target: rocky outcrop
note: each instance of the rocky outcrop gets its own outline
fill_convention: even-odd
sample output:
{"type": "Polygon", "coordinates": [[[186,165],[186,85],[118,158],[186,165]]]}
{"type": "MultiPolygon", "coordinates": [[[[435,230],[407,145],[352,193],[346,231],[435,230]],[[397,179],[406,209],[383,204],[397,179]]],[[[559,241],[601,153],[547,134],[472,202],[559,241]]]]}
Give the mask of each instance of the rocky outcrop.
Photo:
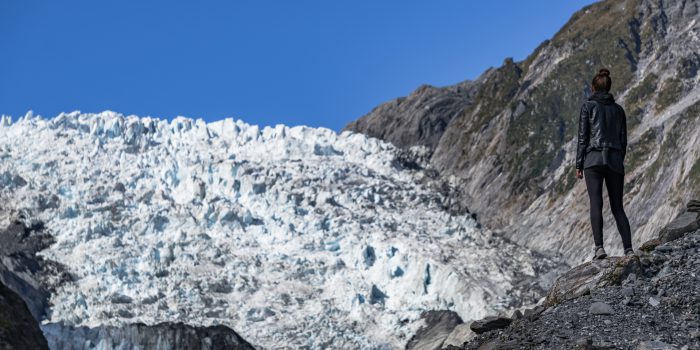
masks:
{"type": "MultiPolygon", "coordinates": [[[[518,62],[507,58],[501,67],[490,69],[473,82],[467,82],[469,94],[463,97],[453,91],[463,85],[415,91],[411,96],[386,103],[346,128],[393,142],[402,147],[421,145],[433,147],[430,163],[443,174],[461,178],[462,200],[472,213],[478,213],[481,223],[512,240],[551,256],[560,256],[573,266],[586,259],[592,245],[585,183],[575,178],[574,167],[578,113],[593,73],[603,66],[612,70],[614,96],[627,112],[629,146],[625,163],[625,203],[633,233],[633,244],[637,246],[656,235],[655,228],[666,224],[679,213],[687,200],[700,193],[700,73],[700,2],[696,0],[670,1],[642,0],[605,0],[587,6],[574,14],[569,21],[554,37],[544,42],[527,58],[518,62]],[[419,126],[450,120],[446,127],[427,132],[419,126]],[[446,108],[432,108],[438,101],[459,99],[446,108]]],[[[609,253],[618,254],[622,252],[613,217],[606,207],[604,235],[609,253]]]]}
{"type": "Polygon", "coordinates": [[[177,323],[165,323],[150,325],[138,323],[115,327],[74,327],[57,324],[49,324],[41,327],[46,335],[51,349],[75,350],[94,349],[164,349],[239,350],[253,349],[253,347],[230,328],[222,325],[207,327],[198,327],[177,323]]]}
{"type": "Polygon", "coordinates": [[[450,122],[454,118],[459,116],[471,104],[479,81],[467,81],[451,86],[440,88],[427,85],[421,86],[408,96],[385,103],[375,108],[367,115],[349,124],[346,129],[351,130],[388,141],[399,147],[406,148],[413,146],[426,146],[431,149],[435,148],[450,122]]]}
{"type": "Polygon", "coordinates": [[[5,228],[0,229],[0,278],[0,282],[19,295],[27,305],[31,313],[38,323],[46,313],[48,306],[48,302],[51,291],[63,283],[72,279],[70,275],[62,265],[40,257],[36,253],[44,249],[54,242],[53,237],[45,230],[43,222],[31,219],[24,213],[18,213],[5,228]]]}
{"type": "Polygon", "coordinates": [[[686,225],[686,211],[658,232],[662,234],[676,229],[675,239],[656,246],[648,252],[641,252],[638,256],[609,258],[585,263],[572,269],[558,278],[544,303],[532,310],[526,310],[524,317],[514,317],[509,327],[477,334],[469,341],[456,347],[446,345],[448,349],[700,349],[700,229],[686,225]]]}
{"type": "Polygon", "coordinates": [[[37,323],[30,312],[25,303],[18,295],[1,283],[0,284],[0,349],[15,349],[19,350],[30,349],[40,350],[49,348],[47,342],[42,333],[37,323]]]}

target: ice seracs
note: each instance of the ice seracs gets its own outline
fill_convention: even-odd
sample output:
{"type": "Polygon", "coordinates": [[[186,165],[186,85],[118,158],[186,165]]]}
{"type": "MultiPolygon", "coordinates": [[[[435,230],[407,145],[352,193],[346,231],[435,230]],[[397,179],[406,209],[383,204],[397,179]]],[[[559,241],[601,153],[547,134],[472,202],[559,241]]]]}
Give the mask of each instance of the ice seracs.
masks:
{"type": "Polygon", "coordinates": [[[395,162],[398,152],[392,145],[358,134],[305,127],[259,127],[230,119],[211,123],[179,117],[171,121],[113,113],[85,114],[74,112],[47,119],[29,115],[14,123],[4,116],[0,123],[0,197],[4,209],[28,211],[45,222],[57,242],[41,254],[68,266],[77,279],[54,293],[49,321],[88,326],[180,321],[193,325],[226,324],[254,345],[264,348],[335,347],[374,348],[401,348],[420,324],[416,322],[422,310],[447,309],[456,311],[464,319],[479,318],[512,305],[530,288],[517,282],[536,275],[548,262],[479,228],[469,215],[449,215],[445,196],[426,183],[422,170],[403,169],[395,162]],[[44,205],[46,198],[53,198],[52,205],[44,205]]]}

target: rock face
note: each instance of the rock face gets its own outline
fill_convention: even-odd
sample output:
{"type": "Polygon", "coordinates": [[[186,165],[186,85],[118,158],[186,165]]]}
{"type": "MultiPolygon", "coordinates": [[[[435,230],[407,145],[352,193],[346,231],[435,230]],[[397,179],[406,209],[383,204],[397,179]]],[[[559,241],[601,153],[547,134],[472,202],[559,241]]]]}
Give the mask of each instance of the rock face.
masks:
{"type": "Polygon", "coordinates": [[[428,350],[441,349],[445,341],[457,326],[464,324],[459,315],[451,311],[428,311],[421,314],[421,319],[425,322],[424,326],[420,328],[406,346],[406,350],[428,350]]]}
{"type": "MultiPolygon", "coordinates": [[[[463,200],[472,212],[478,213],[482,224],[517,242],[551,255],[560,255],[572,265],[580,263],[593,245],[590,228],[585,184],[573,176],[579,111],[592,76],[602,66],[612,71],[613,94],[626,111],[629,143],[625,166],[625,203],[636,246],[656,235],[655,228],[664,225],[678,214],[687,200],[700,193],[700,74],[700,40],[699,1],[608,0],[595,3],[578,11],[554,37],[544,42],[525,60],[517,62],[507,58],[501,67],[488,70],[473,82],[466,82],[469,92],[461,104],[453,102],[442,117],[439,109],[425,113],[438,101],[453,99],[460,84],[427,92],[420,89],[408,97],[387,103],[351,124],[346,128],[390,141],[401,147],[435,144],[430,161],[441,173],[462,178],[463,200]],[[439,136],[440,127],[423,134],[417,125],[430,125],[435,120],[450,121],[439,136]]],[[[613,254],[621,253],[621,246],[612,215],[607,206],[604,211],[606,249],[613,254]]]]}
{"type": "Polygon", "coordinates": [[[424,85],[415,90],[411,95],[388,102],[377,107],[364,117],[353,122],[345,128],[388,141],[399,147],[407,148],[418,145],[435,149],[446,128],[452,119],[459,116],[471,104],[478,86],[479,82],[466,81],[455,85],[442,88],[424,85]]]}
{"type": "Polygon", "coordinates": [[[99,327],[95,328],[66,326],[59,324],[49,324],[41,327],[47,336],[50,349],[74,350],[95,349],[184,349],[219,350],[227,349],[236,350],[255,349],[231,329],[225,326],[195,327],[179,323],[163,323],[155,325],[147,325],[139,323],[116,327],[99,327]]]}
{"type": "MultiPolygon", "coordinates": [[[[513,320],[509,327],[480,334],[465,344],[455,348],[468,349],[692,349],[700,348],[700,229],[681,233],[675,239],[663,245],[667,249],[657,249],[640,253],[639,257],[608,258],[608,264],[598,261],[576,267],[559,278],[550,292],[545,303],[532,311],[526,310],[525,317],[513,320]]],[[[658,232],[666,232],[678,226],[679,222],[669,224],[658,232]]]]}
{"type": "Polygon", "coordinates": [[[19,214],[10,220],[10,224],[0,230],[0,277],[0,281],[20,296],[27,305],[31,313],[38,323],[46,313],[51,290],[55,288],[64,282],[70,280],[70,276],[61,265],[35,254],[41,250],[46,248],[55,241],[53,237],[44,230],[43,222],[28,219],[24,214],[19,214]]]}
{"type": "Polygon", "coordinates": [[[41,330],[23,300],[11,290],[0,282],[0,349],[15,349],[19,350],[28,349],[49,349],[47,342],[42,333],[41,330]]]}

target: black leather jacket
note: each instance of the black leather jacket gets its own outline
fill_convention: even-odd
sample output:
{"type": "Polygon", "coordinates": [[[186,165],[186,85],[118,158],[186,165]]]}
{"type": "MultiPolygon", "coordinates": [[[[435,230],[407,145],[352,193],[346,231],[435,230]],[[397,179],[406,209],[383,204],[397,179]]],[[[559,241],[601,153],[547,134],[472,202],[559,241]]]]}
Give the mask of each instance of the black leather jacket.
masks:
{"type": "Polygon", "coordinates": [[[627,139],[626,116],[624,110],[620,105],[616,103],[612,95],[607,92],[595,92],[581,107],[579,118],[578,140],[576,158],[576,169],[583,169],[586,154],[591,150],[618,149],[622,151],[622,156],[623,160],[626,153],[627,143],[627,139]]]}

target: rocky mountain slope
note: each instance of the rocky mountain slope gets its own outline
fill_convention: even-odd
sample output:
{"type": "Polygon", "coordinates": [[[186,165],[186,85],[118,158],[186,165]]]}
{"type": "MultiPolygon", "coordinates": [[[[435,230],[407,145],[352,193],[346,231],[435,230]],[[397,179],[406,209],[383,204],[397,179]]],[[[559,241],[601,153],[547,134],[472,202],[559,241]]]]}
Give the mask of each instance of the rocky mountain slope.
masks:
{"type": "Polygon", "coordinates": [[[337,134],[327,129],[279,126],[263,128],[230,119],[208,124],[181,117],[170,121],[112,113],[81,114],[76,112],[49,119],[28,115],[11,124],[5,117],[0,124],[0,225],[7,227],[0,235],[15,243],[6,246],[13,258],[6,265],[20,295],[24,294],[41,321],[50,344],[72,344],[73,338],[122,344],[125,337],[149,342],[202,333],[202,327],[228,326],[257,348],[402,348],[415,331],[422,311],[441,309],[452,310],[467,320],[535,302],[544,295],[559,267],[553,261],[495,235],[478,225],[470,213],[452,204],[451,185],[423,166],[420,153],[404,152],[387,143],[355,133],[337,134]],[[181,322],[195,328],[182,329],[173,326],[181,322]],[[38,265],[27,274],[27,262],[38,265]],[[32,260],[37,250],[42,263],[32,260]]]}
{"type": "MultiPolygon", "coordinates": [[[[481,223],[516,242],[574,264],[590,256],[592,248],[585,184],[574,177],[574,163],[578,114],[592,76],[600,67],[610,68],[613,81],[612,93],[627,112],[629,146],[626,159],[625,206],[633,231],[633,243],[637,246],[652,237],[656,227],[662,226],[683,209],[683,203],[700,192],[700,5],[699,0],[604,0],[577,11],[554,37],[544,42],[527,58],[518,62],[507,58],[501,67],[486,70],[478,79],[443,88],[421,87],[408,97],[386,103],[347,127],[394,143],[403,148],[420,145],[431,147],[430,163],[445,175],[454,175],[461,189],[463,203],[479,215],[481,223]]],[[[612,253],[622,252],[618,234],[606,202],[604,232],[607,246],[612,253]]]]}
{"type": "Polygon", "coordinates": [[[504,326],[481,329],[472,324],[471,329],[479,331],[478,335],[473,332],[462,339],[470,339],[466,342],[444,347],[448,349],[694,349],[700,348],[700,212],[700,200],[693,211],[687,211],[658,232],[658,237],[645,243],[637,257],[614,257],[587,262],[562,275],[552,288],[543,306],[525,312],[525,316],[518,314],[504,326]]]}

